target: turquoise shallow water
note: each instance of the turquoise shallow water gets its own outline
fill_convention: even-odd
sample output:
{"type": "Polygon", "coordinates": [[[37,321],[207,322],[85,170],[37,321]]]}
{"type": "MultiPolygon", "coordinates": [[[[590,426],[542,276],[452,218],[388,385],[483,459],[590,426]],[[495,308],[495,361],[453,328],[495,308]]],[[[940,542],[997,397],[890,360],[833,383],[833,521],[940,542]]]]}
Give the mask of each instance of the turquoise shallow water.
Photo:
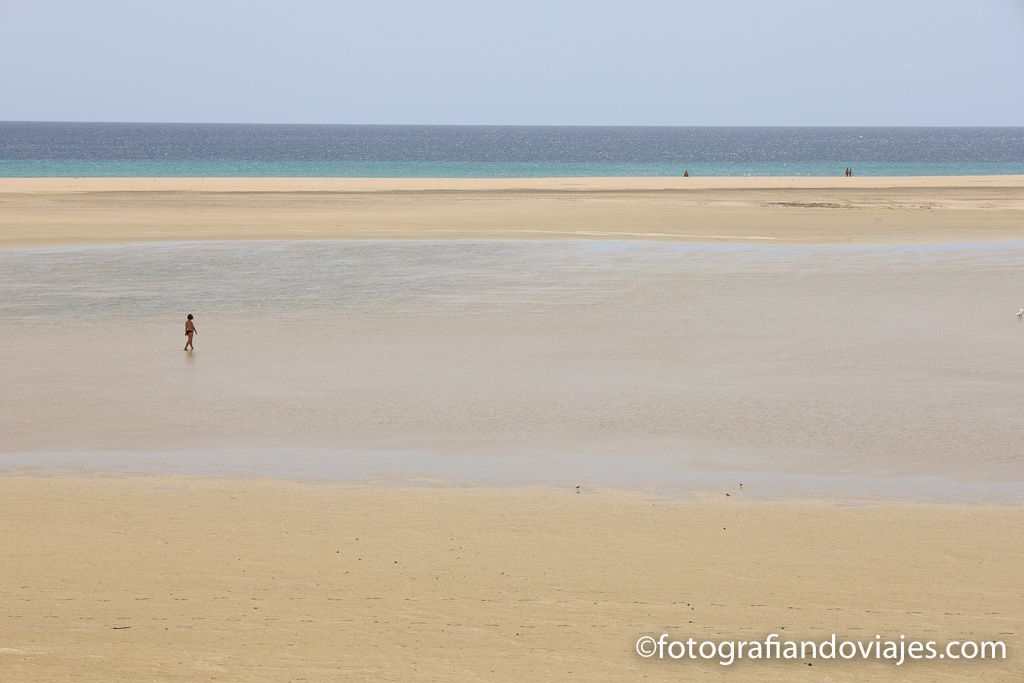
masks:
{"type": "MultiPolygon", "coordinates": [[[[685,168],[678,163],[517,162],[383,161],[133,160],[34,159],[26,160],[0,160],[0,177],[411,177],[434,178],[567,177],[602,177],[679,176],[685,168]]],[[[859,176],[928,176],[1024,174],[1024,163],[912,162],[850,162],[859,176]]],[[[684,166],[694,176],[839,176],[845,167],[832,162],[702,162],[684,166]]]]}

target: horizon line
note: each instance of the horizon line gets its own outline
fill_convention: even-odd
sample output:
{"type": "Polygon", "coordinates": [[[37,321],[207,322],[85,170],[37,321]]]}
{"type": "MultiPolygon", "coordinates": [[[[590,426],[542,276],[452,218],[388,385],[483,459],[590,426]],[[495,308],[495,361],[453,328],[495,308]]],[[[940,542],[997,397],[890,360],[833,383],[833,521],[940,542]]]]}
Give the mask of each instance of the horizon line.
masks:
{"type": "Polygon", "coordinates": [[[501,124],[487,123],[364,123],[283,122],[207,121],[140,121],[118,120],[82,120],[0,119],[0,124],[91,124],[114,125],[198,125],[221,126],[297,126],[372,127],[420,127],[443,128],[780,128],[830,128],[869,129],[905,128],[955,129],[995,128],[1014,129],[1024,129],[1024,125],[988,125],[982,124],[960,125],[928,125],[876,124],[872,125],[822,124],[523,124],[505,123],[501,124]]]}

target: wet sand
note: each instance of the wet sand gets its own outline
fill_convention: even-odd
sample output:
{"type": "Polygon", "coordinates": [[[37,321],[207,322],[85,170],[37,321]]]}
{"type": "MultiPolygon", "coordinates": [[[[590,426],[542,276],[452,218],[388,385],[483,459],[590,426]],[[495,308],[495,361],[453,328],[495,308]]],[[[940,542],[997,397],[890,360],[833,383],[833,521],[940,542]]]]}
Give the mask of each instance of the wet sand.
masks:
{"type": "Polygon", "coordinates": [[[1024,233],[1024,176],[841,178],[582,178],[536,179],[118,178],[76,178],[0,179],[0,246],[29,246],[181,240],[264,239],[632,239],[697,242],[849,243],[861,244],[918,243],[1018,240],[1024,233]]]}
{"type": "Polygon", "coordinates": [[[6,680],[47,681],[74,675],[77,680],[612,680],[694,678],[715,680],[1018,681],[1024,644],[1024,601],[1018,588],[1024,560],[1022,508],[893,504],[851,508],[816,502],[751,503],[738,488],[705,500],[683,501],[598,489],[414,489],[252,479],[3,477],[0,522],[0,670],[6,680]],[[715,663],[644,660],[632,651],[639,635],[666,633],[681,639],[759,639],[772,632],[784,638],[891,638],[1004,640],[1011,657],[1006,661],[878,663],[874,662],[742,662],[727,668],[715,663]]]}

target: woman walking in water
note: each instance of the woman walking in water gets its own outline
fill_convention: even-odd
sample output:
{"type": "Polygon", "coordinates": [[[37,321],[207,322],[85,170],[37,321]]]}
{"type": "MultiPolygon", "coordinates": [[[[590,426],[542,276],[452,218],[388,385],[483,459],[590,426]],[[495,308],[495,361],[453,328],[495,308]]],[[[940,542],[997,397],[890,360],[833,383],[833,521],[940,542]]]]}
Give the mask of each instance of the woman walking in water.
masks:
{"type": "Polygon", "coordinates": [[[184,350],[194,349],[193,342],[193,337],[197,332],[193,319],[193,315],[188,313],[185,325],[185,333],[187,340],[184,350]]]}

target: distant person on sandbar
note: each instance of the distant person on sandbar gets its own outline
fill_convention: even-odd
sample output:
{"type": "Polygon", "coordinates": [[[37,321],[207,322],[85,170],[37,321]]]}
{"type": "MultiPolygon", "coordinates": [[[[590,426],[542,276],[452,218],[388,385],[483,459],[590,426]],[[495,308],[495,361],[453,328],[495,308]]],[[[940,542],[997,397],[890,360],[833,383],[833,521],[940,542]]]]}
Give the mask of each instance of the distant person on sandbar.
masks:
{"type": "Polygon", "coordinates": [[[184,350],[194,350],[193,342],[193,338],[197,333],[192,314],[188,314],[185,326],[185,333],[187,340],[184,350]]]}
{"type": "Polygon", "coordinates": [[[690,175],[688,170],[684,170],[683,177],[690,177],[690,175]]]}
{"type": "Polygon", "coordinates": [[[849,167],[846,167],[844,173],[846,177],[850,177],[851,175],[851,171],[849,167]]]}

